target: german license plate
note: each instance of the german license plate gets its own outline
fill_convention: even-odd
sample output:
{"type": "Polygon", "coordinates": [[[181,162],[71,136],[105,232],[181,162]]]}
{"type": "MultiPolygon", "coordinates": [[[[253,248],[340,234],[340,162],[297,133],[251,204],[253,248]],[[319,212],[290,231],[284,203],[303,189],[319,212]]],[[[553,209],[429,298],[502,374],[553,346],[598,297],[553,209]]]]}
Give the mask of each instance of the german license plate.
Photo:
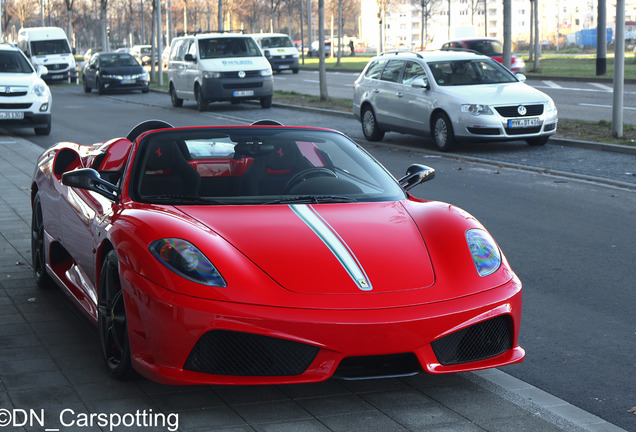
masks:
{"type": "Polygon", "coordinates": [[[122,80],[122,84],[133,84],[137,81],[135,79],[131,79],[127,78],[122,80]]]}
{"type": "Polygon", "coordinates": [[[540,124],[540,119],[537,117],[533,117],[531,118],[512,119],[508,120],[508,127],[511,128],[524,128],[528,127],[539,126],[540,124]]]}
{"type": "Polygon", "coordinates": [[[279,69],[288,69],[291,67],[288,65],[281,65],[280,64],[279,69]]]}
{"type": "Polygon", "coordinates": [[[253,96],[254,92],[253,90],[242,90],[240,91],[235,91],[233,92],[233,96],[237,97],[252,96],[253,96]]]}
{"type": "Polygon", "coordinates": [[[64,77],[64,75],[62,74],[54,74],[56,75],[51,75],[51,79],[63,79],[64,77]]]}
{"type": "Polygon", "coordinates": [[[23,119],[24,117],[24,112],[14,112],[0,111],[0,119],[8,120],[11,119],[23,119]]]}

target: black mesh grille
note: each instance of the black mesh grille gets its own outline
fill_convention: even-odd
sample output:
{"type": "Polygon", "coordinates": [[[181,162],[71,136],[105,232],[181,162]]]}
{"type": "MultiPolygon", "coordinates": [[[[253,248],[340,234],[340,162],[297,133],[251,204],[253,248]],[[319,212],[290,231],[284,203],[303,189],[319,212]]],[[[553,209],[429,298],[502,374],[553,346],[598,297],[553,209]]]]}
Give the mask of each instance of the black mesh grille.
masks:
{"type": "Polygon", "coordinates": [[[318,353],[320,348],[296,342],[277,338],[252,334],[221,330],[215,330],[204,334],[199,340],[187,358],[184,369],[199,372],[222,375],[243,376],[285,376],[302,374],[310,365],[318,353]]]}
{"type": "Polygon", "coordinates": [[[480,360],[498,355],[512,348],[512,323],[509,316],[499,316],[458,331],[435,341],[431,344],[435,354],[440,363],[444,365],[449,365],[480,360]]]}
{"type": "Polygon", "coordinates": [[[30,103],[0,103],[0,109],[26,109],[30,108],[32,104],[30,103]]]}
{"type": "Polygon", "coordinates": [[[524,105],[527,111],[524,115],[519,114],[518,109],[519,105],[500,107],[494,107],[500,115],[504,117],[521,117],[534,116],[541,115],[544,110],[543,104],[538,104],[536,105],[524,105]]]}
{"type": "Polygon", "coordinates": [[[521,135],[526,134],[539,133],[541,130],[541,126],[533,126],[535,127],[523,128],[505,128],[506,133],[509,135],[521,135]]]}
{"type": "MultiPolygon", "coordinates": [[[[240,78],[239,76],[239,72],[233,71],[231,72],[222,72],[221,75],[224,78],[240,78]]],[[[244,77],[256,77],[260,76],[261,71],[257,70],[253,70],[255,71],[244,71],[245,75],[244,77]]]]}
{"type": "Polygon", "coordinates": [[[65,70],[70,65],[66,64],[47,64],[46,66],[49,71],[54,71],[65,70]]]}
{"type": "Polygon", "coordinates": [[[499,128],[488,128],[478,127],[480,128],[474,127],[467,127],[468,132],[478,135],[500,135],[501,132],[499,128]]]}

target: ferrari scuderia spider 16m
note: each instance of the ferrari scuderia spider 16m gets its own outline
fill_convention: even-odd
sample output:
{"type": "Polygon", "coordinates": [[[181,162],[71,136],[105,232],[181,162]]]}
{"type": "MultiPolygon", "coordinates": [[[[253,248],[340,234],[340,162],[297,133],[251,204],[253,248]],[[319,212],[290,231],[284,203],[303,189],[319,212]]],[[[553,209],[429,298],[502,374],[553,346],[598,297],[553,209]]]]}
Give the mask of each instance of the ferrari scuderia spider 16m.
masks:
{"type": "Polygon", "coordinates": [[[452,205],[415,198],[407,190],[434,177],[434,169],[413,164],[399,181],[355,142],[335,130],[258,124],[248,126],[176,127],[155,119],[138,125],[128,136],[92,145],[63,142],[45,151],[39,159],[32,183],[32,260],[38,286],[57,283],[97,327],[105,363],[112,377],[123,379],[135,371],[157,382],[172,384],[269,384],[315,382],[334,377],[349,379],[468,371],[522,362],[525,352],[518,344],[522,287],[493,238],[475,218],[452,205]]]}

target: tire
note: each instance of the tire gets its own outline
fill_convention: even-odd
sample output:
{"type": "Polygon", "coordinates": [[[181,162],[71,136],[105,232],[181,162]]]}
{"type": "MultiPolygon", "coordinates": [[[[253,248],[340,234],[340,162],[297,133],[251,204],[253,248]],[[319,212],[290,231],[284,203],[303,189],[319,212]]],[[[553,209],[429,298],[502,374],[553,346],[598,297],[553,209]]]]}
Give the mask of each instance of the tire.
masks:
{"type": "Polygon", "coordinates": [[[540,136],[542,137],[530,138],[525,141],[531,146],[541,146],[545,145],[548,141],[549,140],[549,136],[540,136]]]}
{"type": "Polygon", "coordinates": [[[36,284],[39,288],[45,289],[54,286],[53,281],[46,271],[46,252],[44,238],[44,225],[40,197],[39,193],[36,193],[33,203],[32,208],[31,235],[31,252],[33,273],[36,284]]]}
{"type": "Polygon", "coordinates": [[[171,83],[170,88],[170,92],[171,102],[173,107],[182,107],[183,103],[183,99],[179,98],[176,93],[176,91],[173,85],[171,83]]]}
{"type": "Polygon", "coordinates": [[[149,88],[145,88],[140,91],[145,94],[145,93],[149,93],[149,88]]]}
{"type": "Polygon", "coordinates": [[[260,104],[263,109],[266,109],[271,108],[272,104],[272,96],[268,96],[260,99],[260,104]]]}
{"type": "Polygon", "coordinates": [[[208,101],[204,99],[202,92],[201,87],[197,85],[194,91],[196,100],[197,108],[198,112],[203,112],[207,110],[208,106],[208,101]]]}
{"type": "Polygon", "coordinates": [[[362,119],[362,130],[365,137],[368,141],[379,141],[383,139],[385,132],[380,129],[377,123],[375,115],[373,109],[369,107],[365,107],[362,112],[361,121],[362,119]]]}
{"type": "Polygon", "coordinates": [[[49,116],[46,126],[38,128],[34,128],[34,131],[36,135],[41,136],[46,136],[50,135],[51,129],[51,119],[49,116]]]}
{"type": "Polygon", "coordinates": [[[110,375],[114,378],[120,380],[130,379],[133,375],[130,353],[130,348],[123,291],[120,282],[118,266],[118,259],[115,251],[109,251],[106,256],[102,265],[100,276],[98,296],[98,327],[102,356],[110,375]]]}
{"type": "Polygon", "coordinates": [[[84,75],[82,80],[83,82],[84,93],[90,93],[92,89],[92,88],[87,85],[86,77],[84,75]]]}
{"type": "Polygon", "coordinates": [[[299,69],[297,67],[296,69],[292,69],[293,74],[297,74],[299,73],[299,69]]]}
{"type": "Polygon", "coordinates": [[[104,95],[105,94],[105,90],[101,84],[99,78],[96,78],[96,82],[95,85],[98,91],[99,96],[100,95],[104,95]]]}
{"type": "Polygon", "coordinates": [[[433,126],[432,131],[432,135],[438,149],[443,152],[447,152],[453,149],[456,145],[456,141],[450,120],[446,114],[442,112],[435,114],[432,123],[433,126]]]}

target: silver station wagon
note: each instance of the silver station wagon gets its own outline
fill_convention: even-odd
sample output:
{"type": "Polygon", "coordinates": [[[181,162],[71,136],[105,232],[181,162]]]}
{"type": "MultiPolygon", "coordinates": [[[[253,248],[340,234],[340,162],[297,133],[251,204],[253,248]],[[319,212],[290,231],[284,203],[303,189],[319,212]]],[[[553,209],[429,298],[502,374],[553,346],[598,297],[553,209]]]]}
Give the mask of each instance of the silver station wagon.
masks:
{"type": "Polygon", "coordinates": [[[524,140],[531,145],[544,145],[552,134],[556,132],[558,119],[556,106],[550,97],[524,83],[526,76],[519,74],[515,75],[499,63],[487,56],[467,52],[455,51],[406,52],[399,51],[384,53],[372,59],[355,82],[353,96],[353,113],[361,122],[364,135],[370,141],[380,141],[386,132],[391,131],[432,137],[440,151],[450,151],[461,141],[477,141],[524,140]]]}

